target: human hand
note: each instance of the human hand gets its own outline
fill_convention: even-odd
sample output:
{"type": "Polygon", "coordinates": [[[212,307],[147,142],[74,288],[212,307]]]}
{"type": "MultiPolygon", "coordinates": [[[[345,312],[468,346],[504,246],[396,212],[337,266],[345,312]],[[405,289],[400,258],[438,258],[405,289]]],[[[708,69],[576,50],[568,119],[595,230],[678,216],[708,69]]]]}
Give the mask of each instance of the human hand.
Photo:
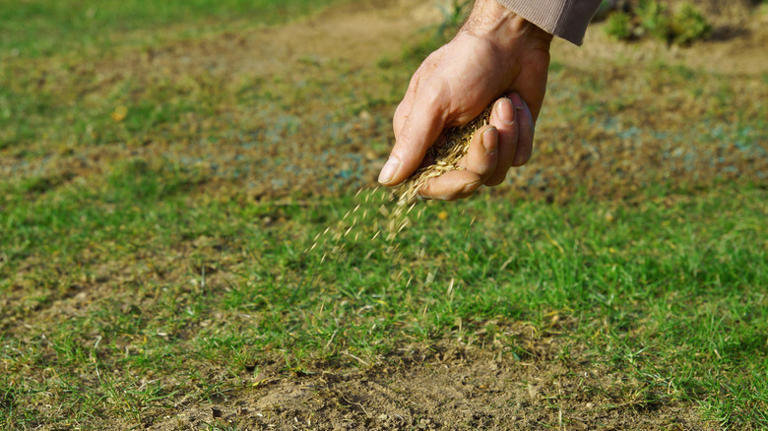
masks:
{"type": "Polygon", "coordinates": [[[396,143],[378,179],[383,185],[394,186],[403,181],[419,167],[427,150],[435,141],[444,128],[465,124],[482,112],[487,105],[503,94],[509,94],[509,98],[502,98],[496,102],[491,120],[491,128],[483,129],[472,142],[468,154],[460,165],[466,170],[452,172],[431,180],[420,192],[423,197],[449,199],[468,196],[482,184],[495,185],[502,183],[510,166],[519,166],[527,162],[532,153],[533,127],[544,97],[549,59],[549,46],[552,37],[492,0],[477,0],[469,19],[453,40],[430,55],[414,74],[404,98],[396,110],[393,122],[396,143]],[[479,148],[483,143],[495,147],[496,151],[479,148]]]}

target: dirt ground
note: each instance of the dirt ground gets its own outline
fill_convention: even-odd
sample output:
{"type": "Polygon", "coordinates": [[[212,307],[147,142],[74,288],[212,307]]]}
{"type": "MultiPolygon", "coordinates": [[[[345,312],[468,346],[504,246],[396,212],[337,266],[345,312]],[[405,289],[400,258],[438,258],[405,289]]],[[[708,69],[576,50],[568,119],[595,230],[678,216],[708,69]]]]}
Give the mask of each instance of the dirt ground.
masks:
{"type": "Polygon", "coordinates": [[[373,366],[364,362],[359,370],[330,370],[318,368],[317,372],[287,375],[264,370],[248,388],[205,404],[179,405],[179,416],[164,418],[149,429],[158,431],[197,429],[213,424],[247,430],[279,429],[346,430],[478,430],[566,430],[697,430],[714,429],[701,422],[693,406],[656,402],[644,397],[645,387],[593,361],[575,345],[567,345],[550,336],[539,334],[531,327],[522,325],[503,330],[504,336],[514,338],[515,351],[499,341],[473,344],[456,340],[432,344],[406,346],[373,366]]]}

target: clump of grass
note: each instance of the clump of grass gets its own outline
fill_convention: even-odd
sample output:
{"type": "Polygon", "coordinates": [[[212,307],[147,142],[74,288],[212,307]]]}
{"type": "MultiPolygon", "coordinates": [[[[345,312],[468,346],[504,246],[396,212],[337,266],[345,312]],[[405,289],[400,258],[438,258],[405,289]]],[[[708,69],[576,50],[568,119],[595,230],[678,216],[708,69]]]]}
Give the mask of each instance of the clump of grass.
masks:
{"type": "Polygon", "coordinates": [[[622,12],[617,12],[610,15],[607,21],[605,30],[607,34],[619,40],[629,40],[634,36],[632,18],[629,14],[622,12]]]}
{"type": "Polygon", "coordinates": [[[674,12],[664,3],[653,0],[645,0],[640,2],[636,8],[630,12],[619,11],[610,15],[605,28],[607,34],[619,40],[626,40],[639,39],[647,35],[664,41],[670,44],[683,45],[688,45],[698,40],[706,39],[711,33],[712,27],[706,18],[696,7],[689,3],[684,3],[674,12]]]}
{"type": "Polygon", "coordinates": [[[668,40],[671,32],[671,19],[669,10],[666,4],[658,2],[654,0],[646,0],[639,3],[637,9],[637,17],[640,29],[639,33],[644,34],[648,34],[653,37],[663,40],[668,40]]]}
{"type": "Polygon", "coordinates": [[[700,11],[690,4],[686,3],[681,8],[672,21],[672,33],[674,38],[674,42],[678,44],[685,45],[689,44],[695,41],[707,38],[711,33],[712,27],[700,11]]]}

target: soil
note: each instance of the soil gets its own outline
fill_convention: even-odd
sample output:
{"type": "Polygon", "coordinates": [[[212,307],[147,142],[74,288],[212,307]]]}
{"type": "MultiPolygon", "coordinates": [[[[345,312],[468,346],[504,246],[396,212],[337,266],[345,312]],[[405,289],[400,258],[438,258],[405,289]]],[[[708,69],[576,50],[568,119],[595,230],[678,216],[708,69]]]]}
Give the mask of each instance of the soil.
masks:
{"type": "Polygon", "coordinates": [[[243,382],[247,389],[207,403],[178,406],[180,415],[158,421],[148,429],[157,431],[199,429],[212,425],[228,426],[243,430],[289,429],[334,430],[542,430],[546,429],[591,430],[698,430],[715,429],[699,420],[695,406],[643,399],[644,388],[624,374],[615,373],[575,345],[567,345],[557,339],[537,336],[532,328],[521,325],[506,332],[515,338],[516,354],[498,341],[489,345],[471,345],[454,340],[427,345],[406,346],[372,367],[362,364],[364,369],[348,370],[319,368],[309,373],[287,375],[266,371],[254,379],[243,382]]]}

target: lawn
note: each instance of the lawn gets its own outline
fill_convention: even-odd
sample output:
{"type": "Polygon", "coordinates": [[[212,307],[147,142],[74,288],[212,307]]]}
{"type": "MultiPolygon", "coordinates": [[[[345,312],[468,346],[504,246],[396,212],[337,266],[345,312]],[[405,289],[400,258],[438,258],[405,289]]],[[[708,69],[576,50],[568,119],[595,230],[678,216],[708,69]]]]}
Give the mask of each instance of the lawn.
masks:
{"type": "MultiPolygon", "coordinates": [[[[585,65],[556,54],[533,159],[498,188],[457,203],[419,202],[406,227],[393,238],[381,235],[394,204],[371,183],[392,142],[390,116],[420,58],[441,40],[434,26],[449,18],[433,12],[420,27],[411,24],[419,3],[332,2],[100,2],[97,9],[81,2],[37,0],[0,6],[0,409],[0,429],[266,429],[270,426],[314,429],[432,429],[524,428],[761,429],[768,427],[768,111],[768,84],[763,73],[731,73],[694,67],[670,53],[636,62],[621,54],[585,65]],[[455,350],[462,364],[492,363],[510,377],[496,393],[477,385],[472,400],[499,408],[480,418],[415,407],[394,422],[395,411],[349,389],[373,381],[401,398],[392,381],[418,379],[441,368],[455,350]],[[305,400],[333,400],[316,407],[264,404],[276,392],[288,393],[289,385],[312,388],[305,400]],[[341,29],[337,40],[328,35],[328,27],[341,29]]],[[[593,37],[594,44],[626,53],[626,46],[593,37]]],[[[709,41],[687,49],[706,54],[709,41]]],[[[436,394],[454,390],[435,383],[436,394]]]]}

